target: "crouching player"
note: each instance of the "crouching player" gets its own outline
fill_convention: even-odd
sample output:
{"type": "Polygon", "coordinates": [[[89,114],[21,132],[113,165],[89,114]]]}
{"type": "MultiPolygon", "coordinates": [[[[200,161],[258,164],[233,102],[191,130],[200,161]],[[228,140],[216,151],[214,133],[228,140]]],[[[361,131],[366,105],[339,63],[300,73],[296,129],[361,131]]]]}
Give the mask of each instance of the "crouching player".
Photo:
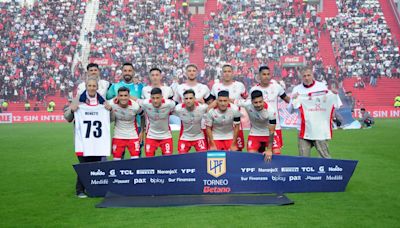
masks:
{"type": "Polygon", "coordinates": [[[230,103],[229,98],[229,92],[224,90],[218,92],[217,106],[207,112],[206,119],[207,134],[209,141],[209,150],[225,150],[238,151],[237,140],[239,129],[241,113],[236,105],[230,103]]]}
{"type": "Polygon", "coordinates": [[[144,125],[143,112],[139,105],[134,101],[130,99],[130,93],[129,89],[125,87],[118,88],[117,97],[113,102],[111,116],[111,120],[115,122],[114,136],[112,140],[112,151],[114,160],[120,160],[124,153],[126,148],[127,148],[130,153],[131,159],[139,158],[140,154],[140,145],[142,141],[143,137],[143,131],[138,136],[137,124],[136,119],[136,115],[141,115],[141,124],[144,125]]]}
{"type": "Polygon", "coordinates": [[[175,102],[169,99],[164,99],[162,94],[162,90],[156,87],[150,91],[150,95],[151,99],[139,100],[138,101],[144,112],[146,117],[146,128],[145,151],[146,157],[154,157],[156,150],[160,147],[163,155],[172,155],[173,151],[173,143],[171,131],[169,125],[169,118],[175,106],[175,102]]]}
{"type": "Polygon", "coordinates": [[[273,147],[274,137],[276,122],[276,114],[275,110],[266,103],[263,98],[263,93],[259,90],[254,90],[251,94],[251,101],[240,102],[238,105],[245,108],[249,116],[251,126],[248,138],[247,144],[247,148],[249,152],[262,152],[265,156],[265,160],[270,161],[272,157],[272,153],[273,147]]]}
{"type": "Polygon", "coordinates": [[[203,118],[207,111],[208,105],[204,104],[199,104],[196,100],[195,92],[191,88],[183,93],[183,103],[177,105],[173,114],[177,116],[181,119],[181,126],[180,137],[178,143],[178,153],[181,154],[188,153],[192,146],[196,149],[197,152],[203,151],[207,151],[207,145],[205,136],[204,132],[201,128],[201,123],[203,118]]]}

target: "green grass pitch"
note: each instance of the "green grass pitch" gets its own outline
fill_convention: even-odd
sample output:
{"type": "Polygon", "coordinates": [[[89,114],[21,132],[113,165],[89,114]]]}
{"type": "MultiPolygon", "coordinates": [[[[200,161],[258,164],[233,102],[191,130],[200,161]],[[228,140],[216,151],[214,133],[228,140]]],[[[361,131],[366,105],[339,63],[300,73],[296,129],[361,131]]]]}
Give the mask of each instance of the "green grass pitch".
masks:
{"type": "MultiPolygon", "coordinates": [[[[342,193],[316,193],[286,194],[296,203],[291,206],[216,206],[152,208],[98,209],[94,207],[102,198],[79,199],[74,194],[75,173],[72,167],[77,161],[73,151],[72,124],[28,124],[0,125],[0,178],[0,227],[162,227],[334,227],[399,227],[400,217],[400,171],[400,119],[377,120],[375,128],[363,130],[336,130],[330,148],[333,158],[360,160],[346,191],[342,193]]],[[[296,130],[284,130],[284,154],[297,155],[296,130]]],[[[316,156],[315,149],[312,156],[316,156]]]]}

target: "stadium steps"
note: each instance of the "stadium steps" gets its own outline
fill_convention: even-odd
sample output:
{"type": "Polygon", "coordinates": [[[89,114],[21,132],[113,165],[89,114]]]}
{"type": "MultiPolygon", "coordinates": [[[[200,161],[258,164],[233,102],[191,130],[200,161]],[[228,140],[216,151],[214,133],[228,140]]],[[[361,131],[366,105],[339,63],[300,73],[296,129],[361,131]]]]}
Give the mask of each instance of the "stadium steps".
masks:
{"type": "MultiPolygon", "coordinates": [[[[397,22],[396,15],[392,8],[391,3],[392,0],[379,0],[381,8],[388,26],[390,28],[392,36],[400,43],[400,26],[397,22]]],[[[399,23],[400,21],[400,14],[399,16],[399,23]]]]}
{"type": "Polygon", "coordinates": [[[337,65],[330,38],[329,32],[327,30],[324,34],[323,30],[321,33],[321,37],[318,39],[319,47],[319,54],[322,58],[323,64],[326,66],[330,65],[335,67],[336,69],[337,67],[337,65]]]}
{"type": "Polygon", "coordinates": [[[323,12],[321,12],[321,16],[324,18],[327,17],[336,17],[336,16],[338,13],[338,8],[335,0],[324,0],[323,3],[323,12]]]}
{"type": "Polygon", "coordinates": [[[393,105],[395,96],[400,95],[400,79],[378,78],[376,87],[369,86],[369,80],[367,84],[366,82],[366,87],[363,89],[354,88],[354,83],[358,80],[355,78],[350,78],[344,80],[343,86],[346,91],[352,91],[354,97],[355,97],[356,101],[359,100],[364,107],[377,106],[388,106],[392,107],[393,105]]]}
{"type": "Polygon", "coordinates": [[[192,52],[190,52],[189,58],[191,63],[193,63],[197,65],[200,69],[204,69],[204,53],[203,55],[204,40],[203,33],[204,29],[204,25],[205,15],[203,14],[199,14],[197,15],[193,15],[192,18],[192,25],[189,38],[190,40],[195,42],[194,48],[192,52]]]}
{"type": "MultiPolygon", "coordinates": [[[[321,35],[319,39],[318,38],[319,48],[319,52],[318,54],[322,57],[323,61],[323,64],[326,66],[330,65],[335,67],[337,69],[337,65],[330,38],[329,32],[327,30],[325,33],[321,30],[321,35]]],[[[326,0],[324,1],[323,2],[323,11],[318,14],[321,16],[321,24],[326,22],[326,18],[336,17],[338,13],[338,8],[335,0],[326,0]]]]}

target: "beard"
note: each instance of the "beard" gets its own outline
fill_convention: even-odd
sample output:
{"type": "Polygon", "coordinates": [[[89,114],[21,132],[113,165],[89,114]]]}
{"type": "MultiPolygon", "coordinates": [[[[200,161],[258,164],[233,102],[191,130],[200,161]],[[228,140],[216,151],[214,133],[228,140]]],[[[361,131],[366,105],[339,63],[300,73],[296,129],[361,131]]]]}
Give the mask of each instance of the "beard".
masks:
{"type": "Polygon", "coordinates": [[[133,77],[130,75],[124,75],[123,77],[126,82],[131,82],[133,77]]]}

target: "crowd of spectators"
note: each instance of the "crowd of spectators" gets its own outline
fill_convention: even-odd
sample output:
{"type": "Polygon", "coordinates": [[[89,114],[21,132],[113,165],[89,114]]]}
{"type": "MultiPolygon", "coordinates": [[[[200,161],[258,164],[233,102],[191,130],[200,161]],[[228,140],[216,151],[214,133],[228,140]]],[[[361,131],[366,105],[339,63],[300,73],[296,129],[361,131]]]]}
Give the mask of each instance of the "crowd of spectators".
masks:
{"type": "Polygon", "coordinates": [[[204,76],[212,78],[217,76],[221,63],[229,63],[237,67],[236,74],[244,79],[247,86],[251,86],[257,70],[260,65],[276,65],[274,72],[281,71],[285,71],[283,76],[295,80],[297,71],[296,69],[283,69],[277,64],[282,56],[295,55],[300,55],[305,56],[307,63],[314,65],[316,70],[325,72],[322,63],[322,59],[318,54],[319,50],[317,38],[318,38],[321,25],[321,17],[316,13],[316,9],[310,5],[302,5],[297,1],[260,1],[252,0],[248,1],[234,0],[220,0],[218,4],[218,13],[212,13],[207,23],[204,39],[205,68],[207,72],[204,76]]]}
{"type": "Polygon", "coordinates": [[[111,81],[117,80],[119,65],[124,62],[132,62],[138,75],[147,77],[149,68],[156,66],[161,67],[168,81],[171,82],[174,75],[182,75],[182,71],[189,61],[189,52],[190,44],[189,40],[190,20],[191,14],[186,11],[174,1],[166,0],[153,1],[143,0],[128,0],[124,1],[116,0],[111,1],[100,1],[100,7],[98,15],[96,28],[93,34],[89,33],[88,38],[91,43],[91,57],[110,59],[118,67],[107,67],[103,68],[103,74],[105,78],[111,81]]]}
{"type": "Polygon", "coordinates": [[[327,20],[327,26],[335,53],[335,57],[339,67],[339,74],[343,77],[358,77],[354,87],[359,88],[364,88],[366,83],[376,87],[377,78],[383,76],[390,77],[400,77],[400,66],[399,45],[396,39],[394,39],[389,28],[386,23],[378,0],[336,0],[339,10],[339,14],[334,18],[327,20]]]}
{"type": "Polygon", "coordinates": [[[45,0],[43,1],[34,1],[32,6],[21,5],[19,1],[0,2],[0,14],[1,18],[0,25],[0,95],[3,99],[11,101],[24,101],[28,99],[35,99],[40,102],[44,100],[47,94],[54,94],[58,89],[67,96],[74,85],[74,79],[71,75],[71,65],[73,56],[79,35],[85,8],[85,1],[81,0],[45,0]]]}

